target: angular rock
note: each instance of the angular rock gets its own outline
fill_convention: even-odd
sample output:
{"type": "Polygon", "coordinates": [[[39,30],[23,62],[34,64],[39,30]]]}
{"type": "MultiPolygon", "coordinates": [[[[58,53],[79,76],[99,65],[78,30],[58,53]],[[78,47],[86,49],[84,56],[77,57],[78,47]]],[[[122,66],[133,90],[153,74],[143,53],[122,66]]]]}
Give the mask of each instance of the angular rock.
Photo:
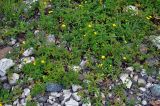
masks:
{"type": "Polygon", "coordinates": [[[47,101],[48,97],[46,96],[42,96],[37,99],[39,101],[37,102],[44,103],[47,101]]]}
{"type": "Polygon", "coordinates": [[[77,94],[79,93],[73,93],[72,95],[73,99],[77,101],[78,103],[81,99],[81,97],[77,94]]]}
{"type": "Polygon", "coordinates": [[[12,67],[13,65],[14,67],[15,62],[14,64],[13,60],[5,58],[4,58],[0,60],[0,76],[5,76],[6,72],[6,70],[12,67]]]}
{"type": "Polygon", "coordinates": [[[51,94],[50,95],[54,97],[59,97],[63,94],[56,92],[51,92],[51,94]]]}
{"type": "Polygon", "coordinates": [[[157,46],[158,49],[160,49],[160,36],[154,36],[152,40],[153,44],[156,46],[157,46]]]}
{"type": "Polygon", "coordinates": [[[82,89],[82,87],[78,85],[72,85],[72,90],[73,92],[77,92],[78,90],[82,89]]]}
{"type": "Polygon", "coordinates": [[[150,89],[152,96],[156,97],[160,97],[160,85],[158,84],[153,86],[150,88],[150,89]]]}
{"type": "Polygon", "coordinates": [[[24,50],[23,56],[27,56],[25,57],[32,55],[33,53],[33,49],[34,51],[33,47],[30,47],[30,48],[25,51],[24,50]]]}
{"type": "Polygon", "coordinates": [[[144,79],[140,78],[138,80],[138,85],[144,87],[146,85],[146,81],[144,79]]]}
{"type": "Polygon", "coordinates": [[[65,106],[79,106],[79,103],[76,101],[72,99],[68,100],[70,101],[65,102],[65,106]]]}
{"type": "Polygon", "coordinates": [[[61,102],[62,106],[67,100],[69,100],[72,94],[70,91],[71,90],[63,90],[63,101],[61,102]]]}
{"type": "Polygon", "coordinates": [[[123,84],[125,84],[127,88],[131,88],[132,84],[132,81],[130,79],[128,74],[124,73],[120,75],[120,78],[123,84]]]}
{"type": "Polygon", "coordinates": [[[25,96],[31,95],[30,94],[30,89],[29,88],[25,88],[23,91],[25,92],[23,92],[25,96]]]}
{"type": "Polygon", "coordinates": [[[63,86],[55,83],[50,83],[46,85],[46,91],[49,92],[60,92],[63,88],[63,86]]]}

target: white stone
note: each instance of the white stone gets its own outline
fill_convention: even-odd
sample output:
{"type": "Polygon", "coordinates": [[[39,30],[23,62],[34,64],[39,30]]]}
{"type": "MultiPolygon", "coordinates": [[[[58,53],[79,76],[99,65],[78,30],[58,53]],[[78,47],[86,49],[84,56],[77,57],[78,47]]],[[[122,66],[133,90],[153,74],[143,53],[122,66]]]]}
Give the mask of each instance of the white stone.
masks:
{"type": "Polygon", "coordinates": [[[77,91],[76,93],[73,93],[72,96],[74,99],[75,100],[79,102],[81,99],[82,98],[78,95],[77,91]]]}
{"type": "Polygon", "coordinates": [[[68,100],[70,101],[65,102],[65,106],[79,106],[79,103],[76,101],[72,99],[68,100]]]}
{"type": "Polygon", "coordinates": [[[142,103],[142,105],[147,105],[147,101],[145,100],[143,100],[142,103]]]}
{"type": "Polygon", "coordinates": [[[15,73],[13,73],[11,77],[10,79],[9,77],[9,83],[11,84],[15,84],[19,78],[19,74],[15,73]]]}
{"type": "Polygon", "coordinates": [[[5,58],[4,58],[0,60],[0,76],[5,76],[6,72],[6,70],[13,66],[14,66],[15,62],[14,64],[13,60],[5,58]]]}
{"type": "Polygon", "coordinates": [[[34,51],[33,47],[30,47],[30,48],[25,51],[24,50],[23,56],[27,56],[25,57],[32,55],[33,53],[33,49],[34,51]]]}
{"type": "Polygon", "coordinates": [[[125,84],[127,88],[131,88],[132,85],[132,81],[130,79],[128,74],[125,73],[120,75],[120,79],[121,79],[123,84],[125,84]]]}
{"type": "Polygon", "coordinates": [[[152,42],[153,42],[155,46],[157,46],[158,49],[160,49],[160,36],[155,36],[154,38],[153,36],[152,42]]]}
{"type": "Polygon", "coordinates": [[[143,92],[147,91],[146,90],[146,88],[142,87],[138,88],[143,92]]]}
{"type": "Polygon", "coordinates": [[[132,67],[127,67],[126,70],[127,71],[133,72],[134,68],[132,67]]]}
{"type": "Polygon", "coordinates": [[[63,94],[56,92],[51,92],[51,94],[50,95],[54,97],[59,97],[63,94]]]}
{"type": "Polygon", "coordinates": [[[150,88],[153,84],[151,83],[147,83],[146,86],[146,88],[150,88]]]}
{"type": "Polygon", "coordinates": [[[51,104],[55,103],[54,102],[53,100],[49,99],[46,101],[51,104]]]}
{"type": "Polygon", "coordinates": [[[25,88],[24,91],[24,95],[26,96],[30,95],[30,89],[29,88],[25,88]]]}
{"type": "Polygon", "coordinates": [[[63,90],[63,96],[64,98],[62,102],[61,101],[62,105],[68,100],[69,100],[72,94],[70,91],[71,90],[63,90]]]}
{"type": "Polygon", "coordinates": [[[72,85],[72,90],[73,92],[77,92],[78,90],[82,89],[82,87],[78,85],[72,85]]]}

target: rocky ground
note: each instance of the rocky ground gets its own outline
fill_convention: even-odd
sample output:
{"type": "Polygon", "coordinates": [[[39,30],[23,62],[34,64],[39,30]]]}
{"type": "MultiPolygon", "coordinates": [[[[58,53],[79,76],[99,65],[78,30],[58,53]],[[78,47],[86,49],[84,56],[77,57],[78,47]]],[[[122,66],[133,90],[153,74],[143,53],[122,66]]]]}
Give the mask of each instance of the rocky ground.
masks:
{"type": "MultiPolygon", "coordinates": [[[[25,106],[28,100],[31,101],[36,101],[36,106],[92,106],[90,101],[94,95],[95,98],[98,95],[94,94],[89,94],[87,90],[80,85],[72,85],[66,89],[61,85],[57,83],[47,83],[45,86],[45,93],[36,95],[35,97],[31,97],[31,90],[34,84],[33,78],[28,78],[27,80],[31,84],[26,86],[20,83],[23,79],[24,75],[22,67],[29,63],[34,63],[36,57],[34,57],[34,48],[30,47],[24,51],[18,59],[12,59],[7,56],[12,53],[13,49],[19,48],[21,44],[26,43],[22,36],[15,38],[11,38],[0,41],[0,80],[1,88],[14,92],[15,89],[21,88],[23,92],[17,98],[13,103],[9,104],[2,104],[5,106],[25,106]],[[87,99],[87,103],[85,103],[81,94],[82,92],[88,95],[87,99]],[[8,70],[14,70],[14,73],[8,74],[8,70]]],[[[123,102],[123,98],[116,96],[115,92],[113,92],[117,86],[124,86],[124,88],[120,94],[124,96],[127,100],[125,101],[133,101],[136,106],[160,106],[160,67],[154,67],[160,65],[160,54],[156,54],[158,57],[150,57],[144,62],[152,68],[151,73],[147,73],[146,68],[140,65],[140,69],[133,68],[135,66],[129,66],[125,64],[124,65],[122,73],[118,77],[115,81],[109,80],[111,79],[106,79],[106,81],[99,81],[99,87],[104,88],[102,87],[107,87],[107,93],[101,92],[100,93],[102,100],[103,106],[111,106],[109,105],[115,106],[114,102],[122,105],[119,106],[133,106],[131,102],[127,104],[123,102]],[[108,86],[103,86],[106,84],[108,86]]],[[[157,47],[157,50],[160,50],[160,35],[156,36],[151,36],[150,42],[157,47]]],[[[84,70],[85,68],[86,60],[79,61],[79,66],[74,66],[71,68],[75,71],[84,70]]],[[[50,34],[46,39],[49,43],[56,43],[60,45],[58,41],[54,35],[50,34]]],[[[145,44],[141,44],[139,49],[141,53],[148,54],[148,46],[145,44]]],[[[79,78],[83,82],[88,83],[83,77],[84,73],[79,78]]],[[[35,36],[42,31],[36,30],[33,32],[35,36]]],[[[137,10],[133,6],[128,7],[137,10]]],[[[67,48],[69,50],[71,49],[67,48]]],[[[119,88],[118,91],[119,93],[119,88]]]]}

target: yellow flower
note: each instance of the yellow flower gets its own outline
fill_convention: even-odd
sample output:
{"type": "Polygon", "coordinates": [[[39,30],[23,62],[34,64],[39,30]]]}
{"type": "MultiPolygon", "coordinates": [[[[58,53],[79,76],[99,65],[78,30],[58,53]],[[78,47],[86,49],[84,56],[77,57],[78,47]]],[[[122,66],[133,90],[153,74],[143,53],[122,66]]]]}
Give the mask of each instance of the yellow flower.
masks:
{"type": "Polygon", "coordinates": [[[99,64],[98,67],[102,67],[103,65],[104,64],[99,64]]]}
{"type": "Polygon", "coordinates": [[[41,60],[41,63],[44,64],[46,62],[43,60],[41,60]]]}
{"type": "Polygon", "coordinates": [[[3,106],[1,102],[0,105],[1,106],[3,106]]]}
{"type": "Polygon", "coordinates": [[[112,24],[113,28],[114,27],[118,26],[116,24],[112,24]]]}
{"type": "Polygon", "coordinates": [[[94,32],[94,35],[97,35],[97,32],[94,32]]]}
{"type": "Polygon", "coordinates": [[[53,12],[52,10],[48,12],[49,14],[53,12]]]}
{"type": "Polygon", "coordinates": [[[90,24],[87,26],[90,28],[93,26],[90,24]]]}
{"type": "Polygon", "coordinates": [[[152,17],[153,16],[150,16],[146,17],[146,19],[150,20],[152,17]]]}
{"type": "Polygon", "coordinates": [[[105,59],[106,58],[103,54],[103,56],[101,56],[101,59],[105,59]]]}
{"type": "Polygon", "coordinates": [[[128,58],[124,57],[122,58],[125,60],[128,58]]]}
{"type": "Polygon", "coordinates": [[[25,41],[21,42],[24,44],[25,44],[25,41]]]}
{"type": "Polygon", "coordinates": [[[67,26],[64,24],[62,24],[61,27],[64,28],[67,26]]]}

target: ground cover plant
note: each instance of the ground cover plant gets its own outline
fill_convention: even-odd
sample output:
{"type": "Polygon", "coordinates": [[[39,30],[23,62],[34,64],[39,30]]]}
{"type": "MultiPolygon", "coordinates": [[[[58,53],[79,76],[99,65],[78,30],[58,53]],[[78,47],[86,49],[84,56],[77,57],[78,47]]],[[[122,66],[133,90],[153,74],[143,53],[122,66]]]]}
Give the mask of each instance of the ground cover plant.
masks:
{"type": "MultiPolygon", "coordinates": [[[[160,10],[160,0],[142,0],[138,1],[128,0],[36,0],[0,0],[0,55],[5,53],[5,56],[0,56],[0,59],[7,58],[12,59],[15,63],[15,65],[7,70],[5,77],[1,75],[0,86],[0,105],[10,104],[17,105],[15,102],[22,95],[25,88],[29,88],[31,91],[30,95],[26,97],[24,105],[37,105],[38,100],[37,96],[41,95],[41,97],[45,96],[48,91],[46,91],[47,84],[58,84],[56,87],[62,86],[62,89],[70,89],[72,85],[79,85],[83,88],[77,93],[81,96],[81,100],[77,101],[78,105],[88,102],[93,106],[123,106],[134,106],[137,104],[159,106],[160,93],[154,96],[151,88],[154,88],[154,86],[146,88],[148,80],[151,77],[155,81],[151,81],[153,85],[156,84],[159,88],[155,88],[160,91],[159,82],[160,76],[160,62],[159,64],[160,56],[160,43],[156,43],[152,40],[156,37],[160,36],[160,10]],[[130,97],[131,90],[135,94],[134,97],[138,97],[138,93],[142,92],[139,100],[130,97]],[[10,47],[13,49],[9,52],[4,52],[6,47],[10,47]],[[152,97],[144,96],[146,92],[152,93],[152,97]],[[18,76],[15,84],[11,82],[16,76],[18,76]],[[135,76],[138,76],[140,82],[134,81],[135,76]],[[123,83],[123,78],[127,78],[127,82],[123,83]],[[143,83],[142,79],[147,82],[143,83]],[[3,86],[7,84],[7,88],[3,86]]],[[[59,104],[68,106],[66,100],[65,103],[59,103],[59,104]]],[[[45,102],[41,104],[45,106],[45,102]]],[[[89,104],[83,106],[90,106],[89,104]]]]}

